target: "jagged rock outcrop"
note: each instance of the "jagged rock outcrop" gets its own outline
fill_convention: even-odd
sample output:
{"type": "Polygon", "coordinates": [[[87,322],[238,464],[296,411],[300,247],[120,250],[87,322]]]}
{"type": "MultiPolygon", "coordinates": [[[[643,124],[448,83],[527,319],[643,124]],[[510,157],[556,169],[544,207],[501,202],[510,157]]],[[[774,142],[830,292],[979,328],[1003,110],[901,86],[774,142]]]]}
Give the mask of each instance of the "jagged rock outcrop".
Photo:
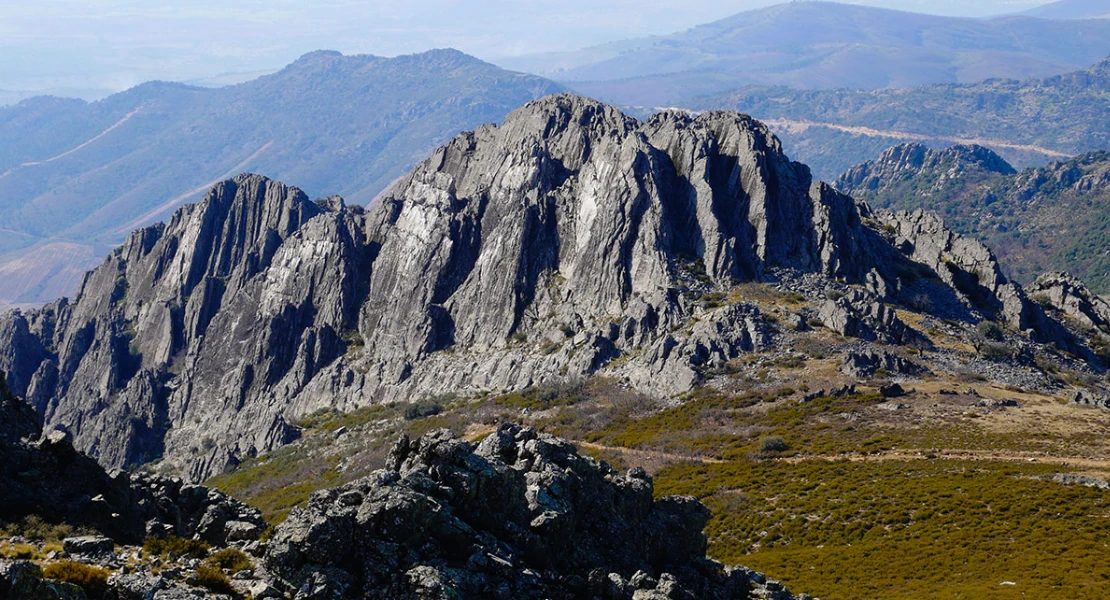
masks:
{"type": "Polygon", "coordinates": [[[296,438],[295,420],[321,409],[349,410],[382,401],[410,401],[439,394],[510,389],[602,373],[626,379],[644,391],[662,395],[679,394],[740,353],[768,347],[773,333],[757,306],[723,301],[709,308],[699,298],[791,271],[861,288],[825,307],[827,326],[844,334],[898,343],[907,333],[889,305],[926,293],[936,305],[1005,316],[1024,328],[1045,329],[1018,288],[1007,283],[987,250],[944,229],[938,218],[921,215],[880,216],[810,176],[809,169],[786,158],[777,139],[760,123],[732,112],[658,114],[644,124],[594,101],[561,94],[528,104],[503,121],[456,137],[387,192],[367,211],[334,198],[313,203],[297,189],[250,174],[219,184],[202,201],[179,210],[169,222],[137,231],[83,282],[80,294],[38,310],[0,315],[0,365],[49,426],[66,426],[77,447],[113,468],[164,458],[162,465],[194,482],[296,438]],[[881,223],[895,230],[892,246],[881,223]]]}
{"type": "Polygon", "coordinates": [[[898,318],[892,309],[883,304],[880,299],[864,291],[854,289],[836,299],[829,299],[824,302],[819,310],[818,317],[825,327],[842,335],[870,340],[876,340],[891,343],[901,343],[906,333],[906,326],[898,318]]]}
{"type": "Polygon", "coordinates": [[[1087,327],[1100,330],[1104,332],[1110,332],[1110,302],[1093,293],[1079,280],[1065,273],[1050,273],[1041,276],[1032,284],[1026,290],[1030,297],[1065,314],[1087,327]]]}
{"type": "Polygon", "coordinates": [[[852,377],[861,378],[871,377],[881,370],[894,375],[901,375],[918,376],[929,372],[927,368],[915,362],[885,351],[869,350],[860,352],[851,352],[847,354],[840,367],[841,372],[852,377]]]}
{"type": "Polygon", "coordinates": [[[866,199],[875,194],[900,194],[915,198],[943,195],[953,188],[974,184],[995,176],[1015,175],[1017,171],[1001,157],[990,149],[977,145],[958,145],[943,149],[932,149],[918,143],[908,143],[892,147],[882,153],[877,159],[853,167],[838,177],[834,184],[834,188],[861,199],[866,199]],[[917,179],[924,173],[929,174],[929,179],[917,179]]]}
{"type": "Polygon", "coordinates": [[[1091,351],[1082,345],[1071,331],[1049,317],[1037,303],[1031,301],[1022,287],[1006,278],[992,252],[977,240],[947,230],[938,214],[917,210],[911,213],[903,212],[877,211],[872,215],[882,225],[892,244],[916,264],[928,267],[923,282],[919,273],[915,278],[923,286],[934,276],[946,285],[944,292],[950,290],[956,294],[971,318],[996,320],[1007,324],[1017,330],[1028,333],[1040,342],[1052,343],[1094,361],[1091,351]]]}
{"type": "Polygon", "coordinates": [[[651,600],[669,598],[792,598],[781,586],[745,569],[726,567],[705,557],[706,541],[702,532],[710,512],[693,498],[671,497],[653,500],[651,478],[638,468],[623,474],[577,453],[570,443],[514,425],[506,425],[474,447],[441,429],[414,440],[403,439],[392,449],[387,468],[357,482],[315,494],[304,508],[295,509],[276,530],[265,558],[266,567],[288,591],[305,600],[353,598],[425,599],[438,598],[591,598],[651,600]]]}
{"type": "MultiPolygon", "coordinates": [[[[219,492],[202,486],[186,485],[179,479],[171,479],[140,473],[130,475],[121,471],[106,472],[96,461],[76,450],[69,435],[63,431],[53,430],[44,433],[39,427],[32,408],[14,396],[7,388],[0,371],[0,465],[0,520],[14,522],[33,514],[49,521],[95,529],[122,543],[140,543],[147,535],[196,537],[221,546],[231,541],[259,539],[266,525],[258,511],[219,492]]],[[[79,544],[82,548],[96,546],[96,540],[85,540],[89,544],[79,544]]]]}

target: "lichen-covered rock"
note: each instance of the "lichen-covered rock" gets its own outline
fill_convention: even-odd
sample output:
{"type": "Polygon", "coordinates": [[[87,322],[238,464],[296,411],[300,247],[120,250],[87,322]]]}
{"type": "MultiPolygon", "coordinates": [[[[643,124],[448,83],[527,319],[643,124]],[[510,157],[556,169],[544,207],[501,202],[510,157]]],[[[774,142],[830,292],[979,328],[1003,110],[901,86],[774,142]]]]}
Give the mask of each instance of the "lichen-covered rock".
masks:
{"type": "Polygon", "coordinates": [[[767,580],[749,570],[725,567],[705,557],[706,539],[702,532],[710,512],[693,498],[673,497],[652,500],[652,479],[639,469],[622,474],[577,453],[569,443],[528,429],[506,424],[475,447],[439,429],[415,440],[403,439],[392,449],[386,469],[343,487],[316,493],[305,508],[295,509],[275,533],[264,561],[268,570],[297,598],[330,599],[353,598],[567,598],[747,598],[767,580]]]}

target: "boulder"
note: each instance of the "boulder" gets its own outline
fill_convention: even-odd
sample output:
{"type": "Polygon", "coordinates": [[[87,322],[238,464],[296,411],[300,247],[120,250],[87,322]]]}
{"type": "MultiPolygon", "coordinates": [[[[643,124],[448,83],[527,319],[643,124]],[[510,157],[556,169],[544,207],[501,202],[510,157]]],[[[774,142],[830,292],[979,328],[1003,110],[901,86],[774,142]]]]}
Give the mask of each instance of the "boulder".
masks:
{"type": "Polygon", "coordinates": [[[1070,400],[1071,404],[1086,406],[1096,407],[1104,409],[1110,409],[1110,394],[1097,390],[1093,390],[1081,388],[1074,391],[1070,400]]]}
{"type": "Polygon", "coordinates": [[[92,557],[103,556],[111,554],[115,548],[115,542],[110,538],[102,536],[82,536],[78,537],[65,538],[63,541],[63,550],[68,554],[78,556],[87,556],[92,557]]]}
{"type": "Polygon", "coordinates": [[[852,377],[861,378],[873,377],[880,369],[894,375],[916,376],[928,373],[928,369],[917,363],[886,351],[869,350],[860,352],[848,352],[840,367],[841,372],[852,377]]]}

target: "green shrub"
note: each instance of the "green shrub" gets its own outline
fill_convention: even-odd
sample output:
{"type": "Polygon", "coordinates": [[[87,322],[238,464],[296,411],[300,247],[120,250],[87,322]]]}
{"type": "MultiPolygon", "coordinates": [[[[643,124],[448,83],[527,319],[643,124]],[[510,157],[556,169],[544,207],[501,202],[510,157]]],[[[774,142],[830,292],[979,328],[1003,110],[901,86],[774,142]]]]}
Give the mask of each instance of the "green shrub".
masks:
{"type": "Polygon", "coordinates": [[[207,557],[211,546],[204,541],[187,539],[176,536],[170,536],[166,538],[149,537],[145,540],[143,546],[143,552],[150,556],[166,556],[170,555],[181,556],[189,556],[200,559],[207,557]]]}
{"type": "Polygon", "coordinates": [[[433,399],[422,399],[406,407],[404,413],[405,420],[414,420],[420,418],[437,415],[442,412],[443,408],[438,402],[433,399]]]}
{"type": "Polygon", "coordinates": [[[717,308],[727,303],[729,294],[722,292],[710,292],[701,297],[701,302],[703,307],[708,309],[717,308]]]}
{"type": "Polygon", "coordinates": [[[238,597],[238,593],[231,585],[230,579],[221,568],[207,564],[201,564],[196,568],[195,584],[216,593],[230,595],[234,597],[238,597]]]}
{"type": "Polygon", "coordinates": [[[82,588],[90,598],[101,598],[108,589],[107,583],[109,571],[105,569],[70,560],[64,560],[47,565],[43,570],[43,576],[48,579],[74,584],[82,588]]]}
{"type": "Polygon", "coordinates": [[[767,453],[779,453],[789,450],[789,446],[783,437],[775,435],[762,437],[760,440],[760,451],[767,453]]]}
{"type": "Polygon", "coordinates": [[[1043,293],[1035,294],[1030,298],[1037,304],[1044,308],[1049,309],[1053,308],[1053,304],[1051,299],[1048,295],[1043,293]]]}
{"type": "Polygon", "coordinates": [[[1013,358],[1015,354],[1015,350],[1011,347],[1005,344],[987,342],[979,348],[980,355],[991,360],[1005,360],[1013,358]]]}
{"type": "Polygon", "coordinates": [[[63,523],[52,523],[48,522],[37,515],[29,515],[16,522],[0,524],[0,537],[13,537],[18,536],[45,542],[59,542],[65,538],[83,535],[95,535],[97,531],[84,527],[76,527],[63,523]]]}
{"type": "Polygon", "coordinates": [[[906,302],[907,308],[919,313],[931,313],[933,309],[933,304],[931,298],[925,294],[917,294],[912,297],[906,302]]]}
{"type": "Polygon", "coordinates": [[[1002,341],[1004,338],[1004,332],[1002,328],[999,324],[992,321],[982,321],[977,326],[978,333],[985,339],[993,341],[1002,341]]]}
{"type": "Polygon", "coordinates": [[[250,558],[243,552],[236,548],[225,548],[210,555],[206,560],[207,563],[225,569],[234,573],[245,570],[253,569],[254,565],[250,558]]]}
{"type": "Polygon", "coordinates": [[[550,384],[531,387],[497,397],[495,403],[504,406],[523,409],[542,410],[558,406],[569,406],[580,402],[583,397],[583,383],[579,381],[570,381],[570,382],[550,384]]]}

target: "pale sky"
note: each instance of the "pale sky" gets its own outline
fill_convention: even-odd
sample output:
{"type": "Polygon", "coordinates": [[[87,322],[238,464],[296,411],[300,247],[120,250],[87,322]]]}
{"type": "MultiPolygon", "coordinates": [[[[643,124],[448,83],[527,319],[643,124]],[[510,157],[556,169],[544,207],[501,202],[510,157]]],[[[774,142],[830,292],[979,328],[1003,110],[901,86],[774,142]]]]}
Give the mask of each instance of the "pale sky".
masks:
{"type": "MultiPolygon", "coordinates": [[[[645,35],[672,33],[750,9],[776,4],[781,0],[565,0],[554,2],[530,0],[415,0],[400,2],[341,0],[193,0],[189,2],[141,0],[0,0],[0,90],[68,91],[91,97],[121,90],[151,79],[182,81],[210,78],[225,73],[251,73],[276,70],[309,50],[326,49],[391,56],[450,46],[495,63],[498,58],[537,52],[572,49],[645,35]]],[[[980,17],[1022,11],[1050,0],[849,0],[853,3],[939,14],[980,17]]]]}

